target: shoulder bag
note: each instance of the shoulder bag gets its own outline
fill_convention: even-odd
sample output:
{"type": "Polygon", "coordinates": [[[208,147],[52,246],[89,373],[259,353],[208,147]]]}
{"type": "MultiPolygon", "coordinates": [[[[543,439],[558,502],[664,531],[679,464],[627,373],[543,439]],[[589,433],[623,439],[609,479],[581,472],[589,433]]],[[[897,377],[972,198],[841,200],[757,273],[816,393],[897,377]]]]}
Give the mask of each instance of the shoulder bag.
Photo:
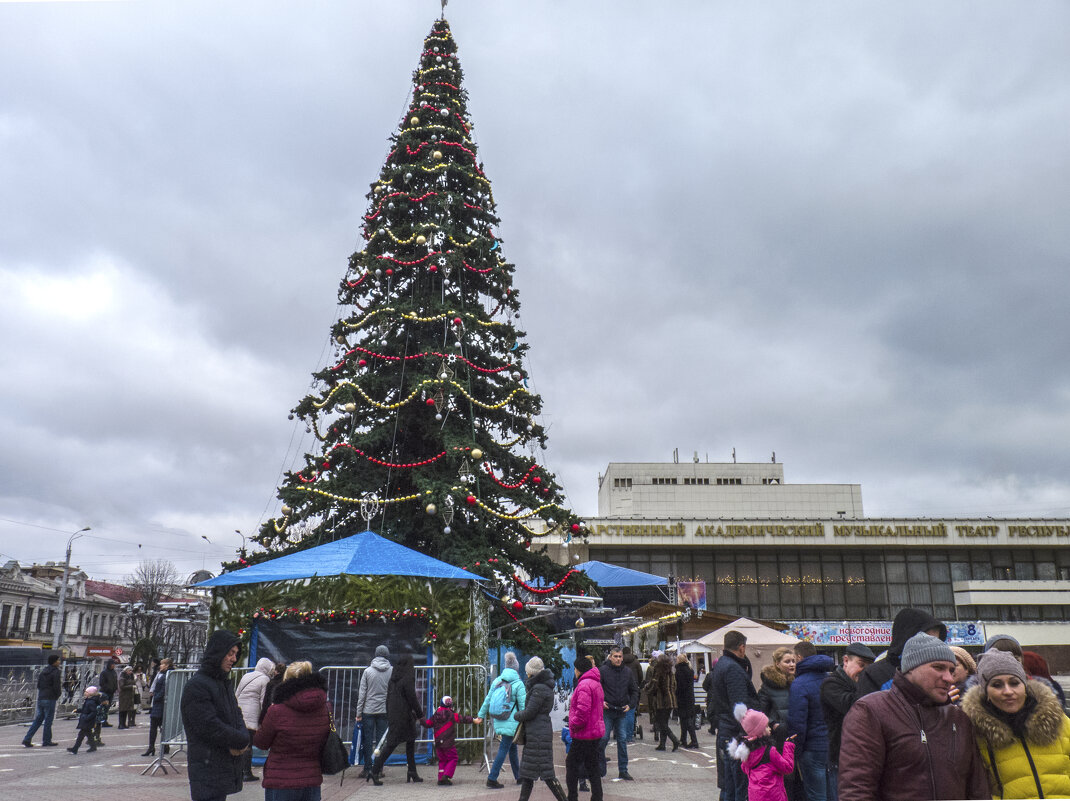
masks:
{"type": "Polygon", "coordinates": [[[335,727],[332,715],[328,706],[328,712],[330,724],[330,730],[321,752],[320,759],[320,765],[322,773],[332,775],[342,772],[344,782],[344,770],[349,767],[349,754],[335,727]]]}

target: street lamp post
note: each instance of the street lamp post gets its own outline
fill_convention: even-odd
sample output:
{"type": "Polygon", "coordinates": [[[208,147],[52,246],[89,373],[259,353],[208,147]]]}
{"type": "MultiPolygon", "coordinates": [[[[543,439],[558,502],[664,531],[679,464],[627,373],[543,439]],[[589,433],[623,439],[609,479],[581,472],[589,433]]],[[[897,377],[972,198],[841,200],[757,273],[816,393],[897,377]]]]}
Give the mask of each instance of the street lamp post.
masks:
{"type": "Polygon", "coordinates": [[[54,632],[52,648],[57,651],[63,644],[65,629],[65,623],[64,619],[67,585],[70,569],[70,564],[73,541],[81,536],[84,532],[91,531],[90,527],[86,526],[72,534],[68,540],[61,586],[58,603],[56,628],[54,632]]]}

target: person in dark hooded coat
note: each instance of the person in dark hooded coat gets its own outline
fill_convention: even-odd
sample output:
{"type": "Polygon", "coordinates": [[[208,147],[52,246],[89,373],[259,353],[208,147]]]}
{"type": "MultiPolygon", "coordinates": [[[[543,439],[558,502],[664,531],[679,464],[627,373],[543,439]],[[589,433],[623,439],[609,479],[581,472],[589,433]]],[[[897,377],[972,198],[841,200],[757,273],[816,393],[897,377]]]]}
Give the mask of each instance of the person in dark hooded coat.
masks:
{"type": "Polygon", "coordinates": [[[188,680],[181,697],[181,714],[187,741],[189,781],[192,801],[222,801],[226,795],[240,792],[242,788],[242,753],[249,747],[250,739],[230,679],[230,671],[241,655],[240,638],[231,632],[220,629],[210,634],[199,670],[188,680]]]}
{"type": "Polygon", "coordinates": [[[519,775],[521,784],[520,801],[529,801],[535,780],[541,779],[546,783],[557,801],[567,801],[566,795],[555,775],[553,754],[554,734],[550,717],[554,702],[554,676],[539,657],[531,657],[524,668],[528,677],[525,709],[516,712],[515,717],[524,727],[524,744],[519,775]]]}
{"type": "Polygon", "coordinates": [[[882,657],[864,669],[858,680],[858,696],[862,697],[870,693],[891,687],[892,678],[899,667],[903,648],[911,637],[922,632],[946,641],[947,627],[926,610],[914,608],[904,608],[897,613],[893,621],[892,630],[892,639],[888,649],[882,657]]]}
{"type": "Polygon", "coordinates": [[[386,760],[398,745],[405,743],[408,772],[406,782],[423,782],[422,778],[417,774],[415,762],[415,744],[418,734],[417,721],[425,720],[426,714],[415,690],[415,673],[413,657],[409,654],[403,654],[392,671],[387,690],[387,716],[388,726],[386,740],[375,759],[369,779],[377,786],[382,785],[381,774],[386,760]]]}

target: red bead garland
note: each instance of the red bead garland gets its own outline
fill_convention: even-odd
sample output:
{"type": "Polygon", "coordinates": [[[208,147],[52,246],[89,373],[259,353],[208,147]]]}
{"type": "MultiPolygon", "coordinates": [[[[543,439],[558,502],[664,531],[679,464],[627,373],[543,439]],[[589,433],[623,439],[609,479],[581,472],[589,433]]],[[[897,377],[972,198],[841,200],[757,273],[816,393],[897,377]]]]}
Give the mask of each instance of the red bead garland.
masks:
{"type": "MultiPolygon", "coordinates": [[[[503,488],[508,489],[515,489],[519,488],[525,484],[531,476],[532,471],[538,468],[538,464],[533,464],[518,483],[514,484],[508,484],[504,483],[495,476],[492,468],[489,462],[484,462],[483,466],[490,479],[503,488]]],[[[540,482],[537,476],[531,479],[535,483],[540,482]]]]}
{"type": "Polygon", "coordinates": [[[537,594],[544,595],[555,592],[560,589],[572,574],[579,572],[571,568],[562,579],[557,584],[550,588],[544,589],[536,588],[531,586],[526,583],[515,574],[512,577],[515,582],[526,590],[537,594]]]}
{"type": "MultiPolygon", "coordinates": [[[[437,352],[424,352],[403,357],[386,355],[358,346],[348,351],[341,361],[329,369],[333,371],[337,371],[344,367],[347,358],[358,352],[386,361],[409,361],[430,356],[441,358],[448,358],[452,356],[463,362],[476,371],[486,374],[495,374],[511,370],[511,365],[504,365],[497,368],[490,368],[480,367],[466,357],[455,354],[448,354],[437,352]]],[[[360,365],[365,366],[364,360],[361,360],[360,365]]]]}

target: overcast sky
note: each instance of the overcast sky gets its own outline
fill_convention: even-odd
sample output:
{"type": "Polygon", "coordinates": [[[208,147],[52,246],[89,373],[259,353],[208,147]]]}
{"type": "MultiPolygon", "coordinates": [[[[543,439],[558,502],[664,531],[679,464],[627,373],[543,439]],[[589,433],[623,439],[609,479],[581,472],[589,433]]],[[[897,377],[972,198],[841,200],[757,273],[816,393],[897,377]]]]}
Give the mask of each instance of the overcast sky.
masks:
{"type": "MultiPolygon", "coordinates": [[[[1070,516],[1070,388],[1065,351],[1070,338],[1070,6],[1063,2],[809,3],[453,0],[447,12],[458,47],[481,157],[494,187],[506,256],[516,264],[534,388],[542,394],[551,443],[546,456],[579,514],[595,514],[598,475],[610,461],[670,461],[673,449],[714,461],[782,461],[790,483],[860,483],[867,516],[1070,516]]],[[[62,560],[67,532],[90,525],[73,558],[94,578],[120,579],[142,558],[171,558],[184,575],[203,566],[212,570],[273,512],[279,475],[310,443],[286,416],[324,360],[339,280],[359,240],[361,216],[405,105],[423,39],[439,10],[432,0],[149,1],[0,3],[0,552],[22,562],[62,560]]]]}

